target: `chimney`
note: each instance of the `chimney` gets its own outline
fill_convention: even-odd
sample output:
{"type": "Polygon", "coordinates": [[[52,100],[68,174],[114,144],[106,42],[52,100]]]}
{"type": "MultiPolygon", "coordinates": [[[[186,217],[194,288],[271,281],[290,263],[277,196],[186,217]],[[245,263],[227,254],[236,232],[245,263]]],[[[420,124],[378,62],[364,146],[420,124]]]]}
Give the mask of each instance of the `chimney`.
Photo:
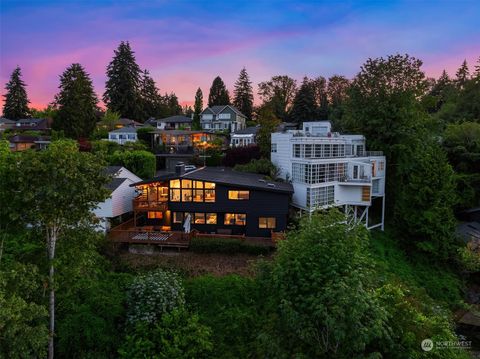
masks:
{"type": "Polygon", "coordinates": [[[175,167],[175,171],[176,175],[181,176],[185,174],[185,166],[184,162],[177,162],[177,163],[175,167]]]}

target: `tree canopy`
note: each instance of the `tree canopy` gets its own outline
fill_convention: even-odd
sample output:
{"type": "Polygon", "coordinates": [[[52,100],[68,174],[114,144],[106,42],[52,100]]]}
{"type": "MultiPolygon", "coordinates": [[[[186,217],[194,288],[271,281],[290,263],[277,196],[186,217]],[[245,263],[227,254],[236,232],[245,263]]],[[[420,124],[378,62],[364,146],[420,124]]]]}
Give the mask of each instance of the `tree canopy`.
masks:
{"type": "Polygon", "coordinates": [[[234,94],[234,98],[233,103],[236,108],[247,117],[247,121],[252,119],[253,105],[253,92],[251,82],[248,74],[245,68],[243,68],[240,73],[238,78],[235,84],[234,94]]]}
{"type": "Polygon", "coordinates": [[[214,80],[210,89],[208,101],[208,107],[214,106],[221,105],[230,105],[230,96],[225,84],[221,78],[218,75],[214,80]]]}

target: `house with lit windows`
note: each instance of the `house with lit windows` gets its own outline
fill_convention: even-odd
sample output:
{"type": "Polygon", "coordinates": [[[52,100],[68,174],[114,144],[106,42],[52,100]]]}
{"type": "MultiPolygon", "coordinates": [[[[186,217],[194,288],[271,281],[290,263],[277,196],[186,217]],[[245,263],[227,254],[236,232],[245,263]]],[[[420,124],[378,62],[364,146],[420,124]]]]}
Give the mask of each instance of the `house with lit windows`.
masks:
{"type": "Polygon", "coordinates": [[[223,131],[227,131],[231,133],[246,128],[246,116],[239,111],[235,106],[228,105],[214,106],[208,107],[201,112],[200,117],[200,123],[203,130],[223,131]]]}
{"type": "Polygon", "coordinates": [[[291,204],[302,212],[311,213],[316,210],[336,206],[344,210],[350,220],[360,223],[364,223],[368,229],[379,227],[383,229],[384,219],[386,167],[386,159],[380,151],[366,151],[365,144],[365,137],[361,135],[344,135],[332,131],[330,122],[326,121],[304,122],[302,130],[289,130],[281,132],[271,133],[271,161],[280,169],[280,177],[293,184],[294,192],[291,204]]]}
{"type": "Polygon", "coordinates": [[[265,180],[261,175],[233,171],[232,169],[217,167],[205,167],[188,172],[184,172],[184,164],[178,164],[175,172],[149,180],[136,183],[132,185],[136,188],[138,195],[133,201],[134,219],[133,227],[138,228],[147,227],[157,232],[184,231],[187,222],[190,229],[203,233],[230,235],[244,235],[250,237],[270,237],[273,232],[281,232],[286,229],[290,198],[293,192],[292,184],[269,181],[265,180]]]}

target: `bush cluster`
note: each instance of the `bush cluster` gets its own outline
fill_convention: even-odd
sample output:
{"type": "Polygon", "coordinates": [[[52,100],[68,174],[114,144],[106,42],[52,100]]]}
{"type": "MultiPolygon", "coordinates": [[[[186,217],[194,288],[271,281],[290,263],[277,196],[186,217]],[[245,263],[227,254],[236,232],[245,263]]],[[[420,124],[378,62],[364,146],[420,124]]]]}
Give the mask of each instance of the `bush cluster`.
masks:
{"type": "Polygon", "coordinates": [[[229,254],[244,253],[254,255],[265,255],[271,252],[272,248],[265,246],[247,243],[240,239],[228,238],[212,238],[196,237],[191,240],[189,249],[193,252],[200,253],[218,253],[229,254]]]}
{"type": "Polygon", "coordinates": [[[169,271],[165,271],[161,269],[136,277],[131,285],[127,294],[127,304],[128,308],[127,319],[128,324],[135,325],[141,322],[151,324],[157,322],[162,315],[184,305],[185,301],[183,286],[180,278],[175,272],[169,271]]]}

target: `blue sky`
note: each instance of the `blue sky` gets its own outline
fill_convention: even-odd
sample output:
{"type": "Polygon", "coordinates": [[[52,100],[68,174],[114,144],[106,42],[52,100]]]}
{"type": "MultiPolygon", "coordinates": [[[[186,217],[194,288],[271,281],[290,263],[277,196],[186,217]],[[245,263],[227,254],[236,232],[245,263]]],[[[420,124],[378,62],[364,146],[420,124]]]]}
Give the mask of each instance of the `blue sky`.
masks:
{"type": "Polygon", "coordinates": [[[245,65],[255,85],[277,74],[287,74],[299,80],[305,75],[311,76],[341,74],[353,78],[366,58],[406,52],[424,61],[424,69],[429,76],[437,76],[445,68],[452,76],[464,58],[472,64],[480,54],[480,1],[358,1],[352,2],[288,1],[21,1],[2,0],[0,10],[0,82],[5,83],[16,64],[21,66],[33,106],[42,107],[52,100],[58,86],[58,77],[67,66],[74,62],[83,64],[92,77],[97,92],[101,95],[104,89],[106,67],[118,43],[123,40],[130,41],[140,66],[150,71],[162,92],[174,91],[184,103],[192,102],[197,87],[201,87],[206,97],[214,76],[220,75],[231,90],[241,68],[245,65]]]}

